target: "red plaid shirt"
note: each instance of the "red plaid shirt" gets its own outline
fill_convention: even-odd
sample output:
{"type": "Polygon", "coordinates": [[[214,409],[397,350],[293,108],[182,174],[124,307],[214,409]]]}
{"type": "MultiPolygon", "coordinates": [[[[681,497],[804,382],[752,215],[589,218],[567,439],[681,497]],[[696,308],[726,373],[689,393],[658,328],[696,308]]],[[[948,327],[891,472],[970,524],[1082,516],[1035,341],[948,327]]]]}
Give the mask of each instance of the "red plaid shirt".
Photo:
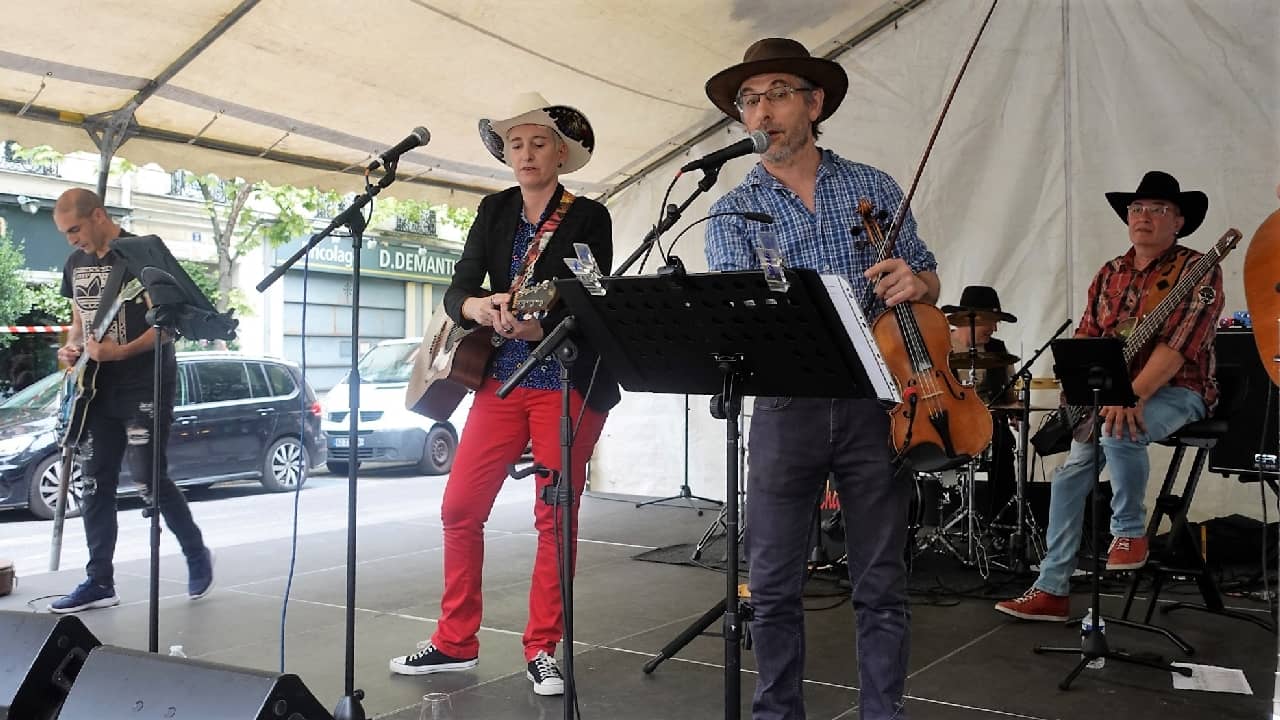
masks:
{"type": "MultiPolygon", "coordinates": [[[[1200,394],[1210,409],[1216,403],[1218,392],[1215,376],[1216,363],[1213,340],[1224,299],[1220,269],[1215,266],[1179,306],[1172,312],[1156,335],[1155,340],[1136,355],[1130,367],[1131,378],[1136,377],[1149,360],[1157,341],[1184,355],[1185,361],[1168,385],[1188,388],[1200,394]]],[[[1118,324],[1140,312],[1142,298],[1160,277],[1161,271],[1174,261],[1176,251],[1185,248],[1175,244],[1162,256],[1142,271],[1134,265],[1134,248],[1104,265],[1095,276],[1089,288],[1086,304],[1075,337],[1095,337],[1114,336],[1118,324]]],[[[1187,269],[1203,254],[1190,249],[1191,255],[1183,269],[1187,269]]]]}

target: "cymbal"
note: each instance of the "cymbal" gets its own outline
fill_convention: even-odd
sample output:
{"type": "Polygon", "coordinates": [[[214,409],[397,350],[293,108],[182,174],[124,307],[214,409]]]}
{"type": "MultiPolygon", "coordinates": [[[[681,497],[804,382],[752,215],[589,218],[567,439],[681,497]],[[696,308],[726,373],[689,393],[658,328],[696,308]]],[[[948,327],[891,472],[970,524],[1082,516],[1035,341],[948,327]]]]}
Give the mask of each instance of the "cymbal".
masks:
{"type": "Polygon", "coordinates": [[[987,310],[975,309],[962,309],[945,315],[952,326],[963,328],[969,327],[971,322],[976,325],[993,325],[1010,317],[1006,314],[987,310]]]}
{"type": "MultiPolygon", "coordinates": [[[[996,403],[989,406],[989,411],[996,412],[1019,413],[1023,411],[1023,404],[1019,401],[1007,402],[996,403]]],[[[1032,404],[1029,409],[1034,412],[1044,412],[1053,411],[1059,409],[1057,406],[1039,406],[1032,404]]]]}
{"type": "Polygon", "coordinates": [[[992,369],[1010,366],[1018,362],[1019,358],[1011,354],[996,352],[979,352],[972,354],[966,351],[949,353],[949,364],[952,370],[956,370],[973,368],[978,369],[992,369]]]}

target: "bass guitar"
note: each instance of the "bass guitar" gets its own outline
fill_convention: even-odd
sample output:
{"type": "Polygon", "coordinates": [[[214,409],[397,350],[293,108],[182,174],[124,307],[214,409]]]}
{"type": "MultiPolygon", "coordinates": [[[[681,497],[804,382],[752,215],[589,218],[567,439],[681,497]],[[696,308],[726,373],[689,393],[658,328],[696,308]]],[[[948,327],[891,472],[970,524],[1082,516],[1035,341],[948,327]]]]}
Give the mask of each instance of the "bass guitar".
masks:
{"type": "MultiPolygon", "coordinates": [[[[1174,285],[1157,305],[1144,316],[1128,318],[1117,326],[1115,335],[1124,339],[1124,358],[1127,365],[1154,340],[1167,319],[1176,308],[1182,305],[1201,280],[1233,250],[1241,238],[1241,232],[1231,227],[1210,250],[1185,269],[1174,285]]],[[[1050,414],[1030,441],[1039,455],[1046,456],[1065,451],[1070,448],[1070,439],[1074,437],[1078,442],[1089,442],[1095,423],[1091,421],[1092,407],[1067,405],[1050,414]]]]}
{"type": "MultiPolygon", "coordinates": [[[[468,392],[479,388],[484,382],[488,365],[495,349],[506,340],[492,331],[492,327],[482,326],[466,329],[455,323],[440,306],[435,311],[431,325],[415,359],[414,367],[406,392],[406,409],[439,421],[447,420],[468,392]]],[[[553,282],[548,280],[516,291],[510,305],[511,312],[522,320],[541,316],[554,304],[557,295],[553,282]]]]}
{"type": "MultiPolygon", "coordinates": [[[[96,394],[100,364],[90,359],[87,352],[82,352],[74,366],[65,371],[61,386],[56,431],[61,451],[58,476],[59,481],[54,507],[53,529],[51,545],[50,570],[57,571],[59,567],[67,499],[76,450],[83,438],[88,407],[96,394]]],[[[136,300],[145,290],[137,278],[128,282],[104,313],[97,313],[91,335],[96,342],[101,341],[120,310],[129,302],[136,300]]]]}

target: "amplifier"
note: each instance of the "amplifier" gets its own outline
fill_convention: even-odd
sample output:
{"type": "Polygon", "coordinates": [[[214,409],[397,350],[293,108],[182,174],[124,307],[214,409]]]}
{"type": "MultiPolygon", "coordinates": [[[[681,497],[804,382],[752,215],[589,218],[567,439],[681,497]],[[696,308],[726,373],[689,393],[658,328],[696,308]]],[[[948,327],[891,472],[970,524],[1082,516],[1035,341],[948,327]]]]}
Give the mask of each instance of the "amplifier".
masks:
{"type": "Polygon", "coordinates": [[[1257,461],[1261,460],[1268,476],[1278,478],[1280,473],[1275,472],[1277,453],[1277,387],[1271,383],[1249,329],[1219,329],[1215,343],[1219,382],[1223,393],[1220,402],[1234,402],[1228,421],[1228,434],[1209,452],[1209,470],[1227,475],[1240,475],[1242,480],[1257,479],[1259,467],[1257,461]]]}
{"type": "Polygon", "coordinates": [[[99,645],[98,641],[76,616],[21,612],[0,612],[0,719],[23,720],[51,720],[55,718],[91,650],[99,645]]]}

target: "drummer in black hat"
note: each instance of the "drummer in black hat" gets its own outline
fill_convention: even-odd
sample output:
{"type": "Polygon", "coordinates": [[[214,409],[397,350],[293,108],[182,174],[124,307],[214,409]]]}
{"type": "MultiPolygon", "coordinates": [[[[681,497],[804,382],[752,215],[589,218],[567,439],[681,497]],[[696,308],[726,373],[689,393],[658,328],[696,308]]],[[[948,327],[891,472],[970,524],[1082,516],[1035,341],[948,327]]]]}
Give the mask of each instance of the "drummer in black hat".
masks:
{"type": "MultiPolygon", "coordinates": [[[[1111,406],[1103,407],[1102,460],[1110,472],[1112,492],[1111,542],[1106,563],[1109,570],[1132,570],[1144,566],[1148,556],[1144,500],[1149,470],[1148,444],[1165,438],[1189,422],[1204,418],[1216,400],[1214,337],[1223,302],[1221,271],[1216,265],[1176,302],[1174,309],[1130,363],[1131,382],[1138,401],[1133,407],[1111,406]]],[[[1126,225],[1132,248],[1102,266],[1089,287],[1085,309],[1077,326],[1076,337],[1120,336],[1121,324],[1149,313],[1203,254],[1177,243],[1200,226],[1207,212],[1208,197],[1201,191],[1182,191],[1178,180],[1166,172],[1147,171],[1135,192],[1106,192],[1107,201],[1126,225]]],[[[1065,621],[1070,614],[1069,584],[1081,538],[1085,502],[1094,480],[1093,445],[1073,440],[1069,456],[1053,477],[1045,556],[1037,580],[1023,596],[996,604],[997,611],[1026,620],[1065,621]]]]}
{"type": "MultiPolygon", "coordinates": [[[[992,286],[972,285],[964,288],[958,305],[945,305],[941,308],[951,324],[952,349],[951,366],[963,382],[971,380],[981,399],[996,411],[1003,404],[1014,399],[1011,390],[996,398],[1008,381],[1011,365],[1018,360],[1008,352],[1005,342],[994,336],[1001,322],[1017,323],[1016,316],[1002,310],[998,293],[992,286]]],[[[979,493],[978,504],[988,519],[994,519],[1015,489],[1014,438],[1007,422],[994,422],[986,489],[979,493]]],[[[996,418],[1013,417],[1008,412],[1013,407],[1006,407],[1006,415],[996,418]]]]}

